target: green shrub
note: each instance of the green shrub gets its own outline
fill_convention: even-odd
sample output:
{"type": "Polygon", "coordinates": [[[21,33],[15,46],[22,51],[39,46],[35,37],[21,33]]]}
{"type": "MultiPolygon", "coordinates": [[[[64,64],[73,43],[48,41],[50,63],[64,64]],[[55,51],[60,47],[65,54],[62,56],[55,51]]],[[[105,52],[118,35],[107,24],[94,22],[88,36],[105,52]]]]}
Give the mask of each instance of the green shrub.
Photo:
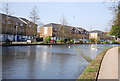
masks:
{"type": "Polygon", "coordinates": [[[117,43],[120,44],[120,41],[117,43]]]}
{"type": "Polygon", "coordinates": [[[97,41],[97,44],[101,44],[101,42],[99,41],[97,41]]]}
{"type": "Polygon", "coordinates": [[[69,41],[65,42],[68,43],[72,43],[69,41]]]}
{"type": "Polygon", "coordinates": [[[60,42],[60,40],[55,41],[58,42],[60,42]]]}
{"type": "Polygon", "coordinates": [[[112,44],[120,44],[118,42],[114,41],[113,40],[112,44]]]}
{"type": "Polygon", "coordinates": [[[50,35],[49,37],[46,37],[42,40],[46,43],[49,43],[51,39],[50,35]]]}
{"type": "Polygon", "coordinates": [[[79,40],[79,43],[83,44],[83,41],[81,40],[79,40]]]}
{"type": "Polygon", "coordinates": [[[64,43],[66,41],[63,39],[55,41],[58,43],[64,43]]]}
{"type": "Polygon", "coordinates": [[[10,39],[7,39],[4,44],[8,45],[13,43],[11,42],[13,41],[8,40],[10,39]]]}
{"type": "Polygon", "coordinates": [[[62,43],[66,41],[63,39],[60,40],[61,44],[62,43]]]}
{"type": "Polygon", "coordinates": [[[75,41],[71,40],[70,39],[70,43],[73,43],[75,41]]]}
{"type": "Polygon", "coordinates": [[[104,41],[103,44],[109,44],[109,42],[108,41],[104,41]]]}

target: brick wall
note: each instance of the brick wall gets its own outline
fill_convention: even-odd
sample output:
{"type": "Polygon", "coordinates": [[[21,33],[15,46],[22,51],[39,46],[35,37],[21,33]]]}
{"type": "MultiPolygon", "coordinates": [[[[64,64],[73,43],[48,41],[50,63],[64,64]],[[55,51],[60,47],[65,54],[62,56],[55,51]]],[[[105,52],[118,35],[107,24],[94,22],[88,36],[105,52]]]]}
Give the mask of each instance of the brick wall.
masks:
{"type": "Polygon", "coordinates": [[[37,25],[35,25],[35,24],[31,22],[26,19],[27,20],[27,24],[23,22],[18,18],[13,16],[8,16],[4,14],[2,14],[2,34],[7,34],[16,35],[16,29],[17,31],[17,35],[20,35],[27,36],[25,35],[29,36],[33,36],[37,35],[37,25]]]}
{"type": "Polygon", "coordinates": [[[53,35],[52,32],[53,34],[52,28],[53,27],[40,27],[40,37],[44,37],[53,36],[53,35]],[[46,33],[45,34],[45,32],[46,32],[46,33]]]}

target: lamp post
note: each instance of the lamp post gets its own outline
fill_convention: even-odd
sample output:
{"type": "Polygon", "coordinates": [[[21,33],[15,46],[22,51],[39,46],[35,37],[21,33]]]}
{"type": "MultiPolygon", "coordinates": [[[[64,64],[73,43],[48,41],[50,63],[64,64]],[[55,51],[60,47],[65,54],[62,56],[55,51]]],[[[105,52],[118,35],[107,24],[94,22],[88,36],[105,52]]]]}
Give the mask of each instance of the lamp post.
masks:
{"type": "Polygon", "coordinates": [[[16,43],[17,41],[17,27],[19,26],[16,26],[16,43]]]}

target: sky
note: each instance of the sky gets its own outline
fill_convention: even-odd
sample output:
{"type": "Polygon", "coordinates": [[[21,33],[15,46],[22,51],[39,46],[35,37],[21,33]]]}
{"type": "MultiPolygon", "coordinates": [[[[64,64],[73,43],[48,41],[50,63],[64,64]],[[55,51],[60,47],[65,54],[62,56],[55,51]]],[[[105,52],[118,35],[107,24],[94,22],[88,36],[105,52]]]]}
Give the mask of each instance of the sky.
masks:
{"type": "MultiPolygon", "coordinates": [[[[68,25],[77,27],[81,27],[87,30],[97,30],[108,31],[111,27],[111,21],[113,17],[113,15],[111,11],[108,9],[114,4],[111,2],[105,2],[107,3],[99,2],[9,2],[9,6],[13,14],[12,15],[19,17],[23,17],[29,19],[30,12],[33,8],[34,6],[38,6],[37,7],[39,11],[38,13],[40,17],[40,22],[44,23],[42,24],[55,23],[59,23],[60,25],[61,21],[60,20],[63,15],[64,15],[65,18],[68,24],[68,25]]],[[[5,3],[2,3],[2,7],[6,6],[5,5],[5,3]]]]}

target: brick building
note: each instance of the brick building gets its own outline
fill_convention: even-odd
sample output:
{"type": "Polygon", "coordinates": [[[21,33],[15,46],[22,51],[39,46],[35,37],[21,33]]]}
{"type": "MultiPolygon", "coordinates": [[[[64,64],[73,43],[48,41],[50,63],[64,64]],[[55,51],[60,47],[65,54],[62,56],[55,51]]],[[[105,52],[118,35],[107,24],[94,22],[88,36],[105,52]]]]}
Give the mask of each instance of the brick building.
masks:
{"type": "Polygon", "coordinates": [[[89,35],[89,39],[102,40],[113,39],[109,36],[107,36],[107,33],[99,30],[94,30],[90,32],[89,35]]]}
{"type": "Polygon", "coordinates": [[[51,36],[52,39],[55,40],[60,40],[61,38],[68,39],[88,39],[89,35],[89,32],[82,28],[69,26],[65,25],[58,24],[52,23],[48,24],[47,24],[40,27],[40,37],[42,38],[46,37],[51,36]]]}
{"type": "Polygon", "coordinates": [[[30,21],[24,18],[17,17],[4,14],[0,13],[1,20],[0,24],[2,24],[2,34],[0,36],[3,42],[4,41],[7,39],[11,40],[12,41],[21,41],[23,39],[27,39],[25,40],[30,39],[34,39],[35,35],[36,37],[37,31],[37,25],[30,21]]]}

